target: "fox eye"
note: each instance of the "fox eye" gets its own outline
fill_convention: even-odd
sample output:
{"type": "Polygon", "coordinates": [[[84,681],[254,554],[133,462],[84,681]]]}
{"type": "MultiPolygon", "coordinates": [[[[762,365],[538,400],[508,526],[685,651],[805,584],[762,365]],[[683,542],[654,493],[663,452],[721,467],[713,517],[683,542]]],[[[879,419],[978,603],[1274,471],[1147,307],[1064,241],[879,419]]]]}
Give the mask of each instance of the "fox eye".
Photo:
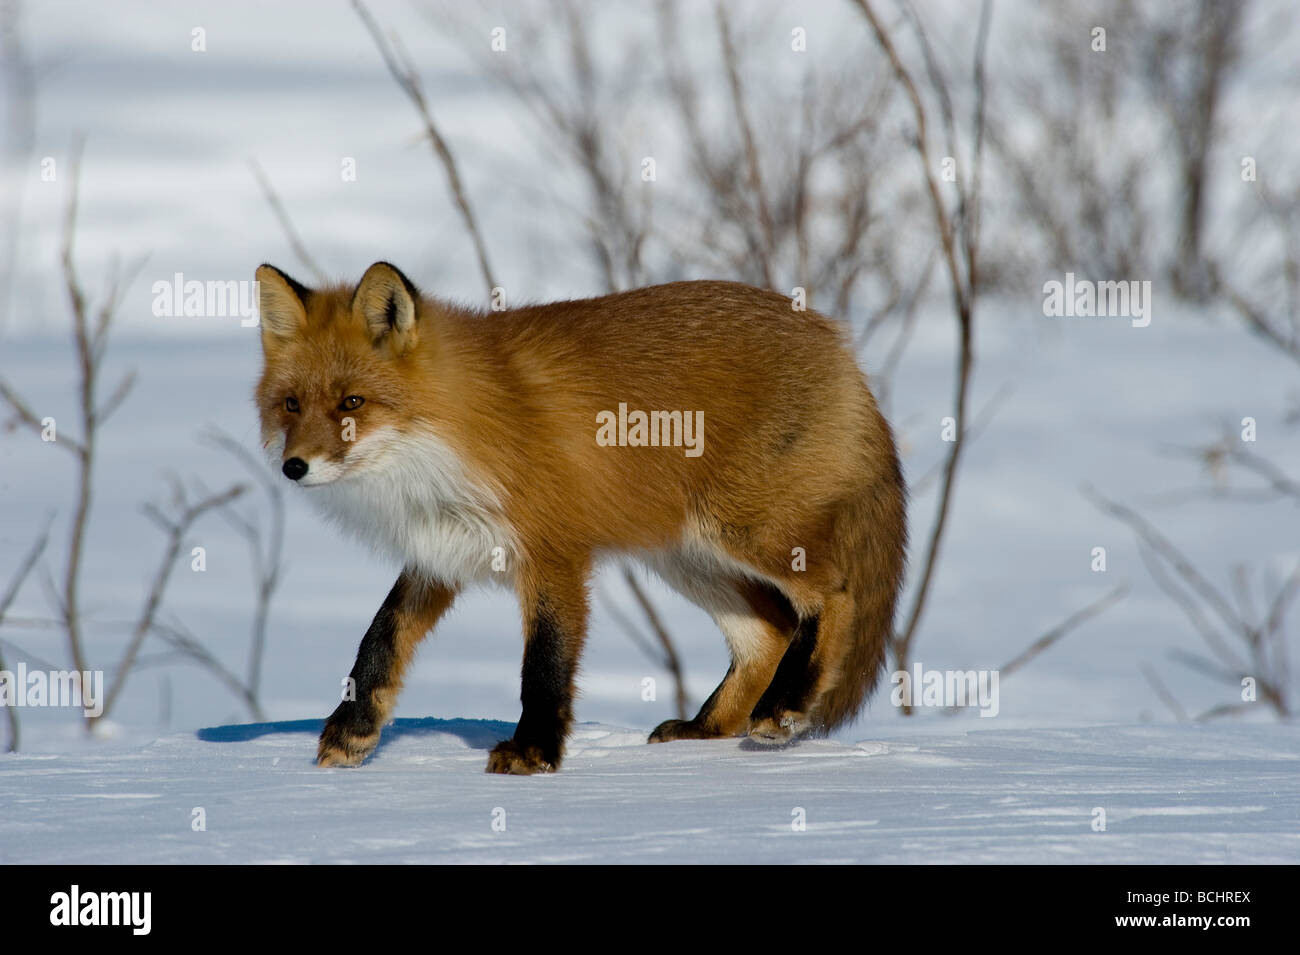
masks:
{"type": "Polygon", "coordinates": [[[298,400],[294,397],[290,396],[285,399],[285,407],[287,411],[294,413],[299,412],[300,408],[298,400]]]}
{"type": "Polygon", "coordinates": [[[360,396],[352,395],[344,399],[340,406],[341,410],[351,411],[357,409],[364,403],[365,399],[360,396]]]}

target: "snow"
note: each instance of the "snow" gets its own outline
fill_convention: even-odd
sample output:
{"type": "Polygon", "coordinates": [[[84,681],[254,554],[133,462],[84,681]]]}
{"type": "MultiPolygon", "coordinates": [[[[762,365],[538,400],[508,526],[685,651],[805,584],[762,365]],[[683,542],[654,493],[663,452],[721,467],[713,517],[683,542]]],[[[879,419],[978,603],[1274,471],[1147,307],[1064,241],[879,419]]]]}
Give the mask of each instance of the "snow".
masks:
{"type": "Polygon", "coordinates": [[[1213,727],[1107,726],[914,732],[895,724],[863,734],[858,741],[812,740],[779,750],[757,749],[737,740],[646,745],[645,732],[589,722],[576,726],[562,773],[547,776],[505,777],[484,774],[487,750],[514,726],[491,720],[400,719],[387,728],[378,751],[359,769],[319,770],[312,765],[319,719],[225,726],[163,737],[144,746],[74,754],[17,755],[0,763],[0,862],[87,863],[889,863],[1293,863],[1300,854],[1299,728],[1292,726],[1213,727]],[[195,807],[205,810],[206,831],[192,830],[195,807]],[[1105,809],[1106,831],[1093,831],[1095,809],[1105,809]],[[802,808],[807,827],[795,829],[802,808]]]}
{"type": "MultiPolygon", "coordinates": [[[[1141,510],[1220,587],[1239,566],[1280,579],[1300,560],[1294,507],[1170,496],[1210,484],[1198,462],[1176,453],[1258,420],[1260,453],[1289,474],[1300,473],[1300,443],[1282,405],[1295,391],[1295,367],[1224,316],[1185,310],[1157,285],[1151,323],[1044,317],[1039,296],[978,302],[972,407],[979,412],[1006,386],[1009,395],[967,451],[915,658],[926,668],[997,669],[1060,620],[1122,583],[1129,595],[1002,683],[997,718],[897,715],[884,685],[859,723],[834,738],[763,752],[736,741],[644,745],[649,728],[674,714],[670,678],[622,633],[609,609],[640,618],[615,573],[598,578],[570,755],[557,776],[504,779],[483,774],[488,750],[517,719],[521,638],[516,600],[502,589],[468,593],[420,650],[380,750],[359,770],[314,768],[315,737],[396,569],[340,537],[291,494],[283,582],[272,608],[262,686],[268,723],[250,724],[241,704],[201,669],[176,666],[137,669],[102,738],[87,739],[68,711],[22,709],[22,752],[0,756],[0,863],[405,862],[1300,862],[1300,726],[1273,722],[1262,704],[1238,721],[1177,725],[1140,673],[1149,664],[1191,714],[1234,699],[1234,690],[1169,660],[1170,650],[1199,650],[1199,638],[1149,575],[1129,529],[1103,515],[1079,492],[1082,484],[1141,510]],[[1108,550],[1106,573],[1089,568],[1095,546],[1108,550]],[[206,832],[191,829],[194,808],[205,810],[206,832]],[[657,698],[642,698],[645,678],[658,680],[657,698]],[[1106,831],[1093,831],[1096,808],[1106,810],[1106,831]]],[[[310,41],[284,45],[301,13],[257,8],[261,29],[249,30],[250,4],[177,5],[28,4],[31,49],[40,69],[35,158],[67,155],[67,142],[86,132],[77,253],[81,278],[96,297],[113,256],[150,258],[126,294],[102,381],[106,392],[131,368],[140,382],[103,431],[82,591],[90,665],[108,670],[119,657],[162,543],[138,506],[163,497],[167,473],[217,489],[248,476],[195,436],[214,425],[254,449],[257,431],[250,395],[260,360],[256,333],[232,318],[154,317],[150,305],[154,280],[246,278],[266,259],[304,278],[245,162],[260,161],[325,272],[355,280],[374,259],[393,259],[432,293],[468,300],[482,295],[474,258],[413,116],[345,3],[314,10],[310,41]],[[207,27],[210,52],[190,52],[190,29],[207,27]],[[355,156],[362,174],[342,183],[339,159],[355,156]]],[[[548,162],[456,42],[403,3],[375,7],[420,64],[445,135],[456,145],[500,274],[517,301],[588,295],[600,289],[573,226],[582,181],[548,162]]],[[[66,184],[40,183],[35,161],[22,177],[25,206],[12,311],[0,337],[0,376],[75,435],[65,295],[56,270],[66,184]]],[[[59,579],[71,505],[72,456],[20,429],[0,432],[0,585],[53,514],[47,570],[59,579]]],[[[245,672],[251,599],[245,541],[215,518],[184,542],[207,549],[208,571],[175,573],[163,617],[183,621],[229,669],[245,672]]],[[[943,458],[940,421],[951,409],[952,318],[944,301],[924,306],[888,405],[913,482],[943,458]]],[[[697,707],[727,668],[724,641],[704,614],[651,580],[648,587],[678,645],[697,707]]],[[[69,666],[59,632],[9,621],[1,631],[6,664],[69,666]]],[[[15,621],[52,615],[38,572],[10,611],[15,621]]],[[[847,7],[823,4],[826,42],[866,45],[861,24],[836,32],[847,7]]],[[[934,512],[933,484],[911,502],[915,564],[934,512]]],[[[645,152],[669,150],[646,121],[645,152]]],[[[884,358],[875,346],[861,357],[873,375],[884,358]]]]}

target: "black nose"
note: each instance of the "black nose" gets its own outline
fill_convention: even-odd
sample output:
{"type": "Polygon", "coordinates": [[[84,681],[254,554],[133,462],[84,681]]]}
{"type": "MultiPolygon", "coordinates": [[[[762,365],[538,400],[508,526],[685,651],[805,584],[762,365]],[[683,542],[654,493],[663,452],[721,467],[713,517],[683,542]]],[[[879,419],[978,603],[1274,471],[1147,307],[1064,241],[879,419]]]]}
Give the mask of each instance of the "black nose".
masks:
{"type": "Polygon", "coordinates": [[[284,475],[290,479],[296,481],[302,478],[308,472],[308,464],[302,459],[297,457],[293,457],[284,462],[282,469],[284,475]]]}

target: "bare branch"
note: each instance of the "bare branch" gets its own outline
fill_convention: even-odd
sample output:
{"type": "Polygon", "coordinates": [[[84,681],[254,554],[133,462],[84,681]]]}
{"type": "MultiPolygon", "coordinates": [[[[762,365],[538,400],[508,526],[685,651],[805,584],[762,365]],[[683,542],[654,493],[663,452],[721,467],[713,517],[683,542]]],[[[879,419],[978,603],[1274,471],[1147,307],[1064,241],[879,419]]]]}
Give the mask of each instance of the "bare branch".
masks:
{"type": "MultiPolygon", "coordinates": [[[[48,542],[49,534],[49,522],[28,553],[22,559],[5,592],[0,598],[0,626],[4,623],[6,615],[26,579],[39,560],[48,542]]],[[[9,730],[9,738],[6,748],[7,752],[17,752],[20,740],[20,732],[16,706],[4,706],[9,730]]],[[[8,670],[1,651],[0,653],[0,671],[8,670]]]]}
{"type": "Polygon", "coordinates": [[[318,283],[325,284],[329,279],[319,267],[306,248],[292,222],[286,209],[261,166],[256,160],[249,158],[249,165],[262,190],[264,196],[277,219],[296,257],[313,275],[318,283]]]}
{"type": "MultiPolygon", "coordinates": [[[[0,379],[0,396],[13,410],[19,422],[29,427],[39,435],[43,430],[42,421],[16,391],[2,379],[0,379]]],[[[54,444],[63,446],[77,455],[83,454],[81,445],[75,440],[60,434],[54,444]]]]}
{"type": "MultiPolygon", "coordinates": [[[[0,648],[8,647],[16,654],[20,655],[40,668],[47,670],[57,670],[61,668],[52,661],[46,659],[23,648],[11,641],[0,638],[0,648]]],[[[18,618],[9,618],[8,625],[18,625],[18,618]]],[[[53,629],[62,629],[61,621],[56,621],[53,629]]]]}
{"type": "MultiPolygon", "coordinates": [[[[28,552],[20,561],[7,589],[0,597],[0,624],[4,623],[6,615],[26,579],[37,564],[48,542],[50,528],[48,520],[46,526],[28,552]]],[[[1,664],[0,669],[5,669],[1,664]]]]}
{"type": "Polygon", "coordinates": [[[666,665],[674,679],[677,711],[679,719],[686,719],[689,704],[685,688],[682,668],[671,638],[662,622],[656,609],[644,591],[631,568],[624,564],[623,569],[624,579],[643,612],[652,630],[663,648],[666,665]]]}
{"type": "Polygon", "coordinates": [[[239,515],[232,507],[224,505],[220,508],[222,514],[246,540],[254,569],[255,581],[255,604],[251,629],[250,652],[246,687],[255,703],[260,697],[260,684],[270,606],[283,572],[283,548],[285,529],[284,496],[280,485],[269,476],[268,469],[244,447],[228,435],[213,429],[204,438],[233,456],[261,483],[270,507],[270,522],[265,548],[263,544],[263,526],[239,515]]]}
{"type": "Polygon", "coordinates": [[[1208,263],[1210,289],[1228,302],[1251,331],[1270,342],[1282,353],[1300,364],[1300,337],[1292,331],[1284,331],[1279,324],[1271,320],[1263,309],[1252,302],[1226,280],[1215,263],[1208,263]]]}
{"type": "MultiPolygon", "coordinates": [[[[1270,607],[1269,612],[1260,630],[1261,634],[1281,634],[1283,619],[1291,603],[1300,591],[1300,561],[1278,590],[1270,607]]],[[[1281,645],[1286,646],[1283,641],[1281,645]]]]}
{"type": "Polygon", "coordinates": [[[85,297],[77,280],[73,255],[82,144],[78,141],[69,161],[70,193],[64,226],[62,264],[65,285],[72,311],[74,341],[79,362],[79,396],[83,435],[78,451],[77,501],[73,519],[61,598],[62,607],[74,669],[84,672],[88,669],[82,640],[79,597],[80,567],[84,552],[85,536],[91,505],[91,486],[96,432],[95,399],[97,368],[88,336],[85,297]]]}
{"type": "Polygon", "coordinates": [[[1247,626],[1220,592],[1194,567],[1186,556],[1148,522],[1131,509],[1102,497],[1090,487],[1085,487],[1084,492],[1097,507],[1124,522],[1169,563],[1198,595],[1215,613],[1231,631],[1238,632],[1245,630],[1247,626]]]}
{"type": "Polygon", "coordinates": [[[1169,657],[1190,669],[1221,683],[1236,684],[1245,674],[1245,668],[1237,668],[1231,669],[1217,664],[1207,658],[1180,648],[1174,648],[1168,651],[1169,657]]]}
{"type": "Polygon", "coordinates": [[[1184,590],[1170,575],[1152,547],[1147,542],[1141,541],[1140,557],[1159,587],[1176,605],[1201,636],[1205,643],[1224,665],[1234,671],[1243,671],[1246,667],[1224,642],[1221,636],[1207,618],[1193,594],[1184,590]]]}
{"type": "Polygon", "coordinates": [[[497,285],[489,264],[485,245],[461,181],[457,165],[449,147],[439,131],[427,103],[417,74],[395,41],[391,45],[386,41],[378,24],[361,0],[353,0],[353,6],[372,38],[391,75],[416,108],[424,124],[426,134],[447,176],[449,190],[460,213],[473,243],[480,270],[486,285],[489,298],[497,285]]]}
{"type": "MultiPolygon", "coordinates": [[[[159,624],[153,626],[152,632],[177,650],[183,657],[199,665],[214,675],[245,703],[254,720],[260,722],[265,720],[265,714],[261,707],[256,693],[218,660],[201,642],[179,624],[159,624]]],[[[164,658],[149,661],[149,665],[167,662],[164,658]]],[[[137,663],[137,669],[147,664],[142,657],[137,663]]]]}
{"type": "Polygon", "coordinates": [[[185,535],[196,521],[207,512],[221,507],[243,494],[247,489],[245,485],[236,484],[222,492],[207,496],[193,504],[181,503],[180,512],[175,519],[169,519],[154,505],[145,505],[145,512],[167,529],[168,536],[163,557],[156,571],[142,610],[122,658],[114,672],[113,682],[106,695],[104,706],[98,717],[90,717],[92,721],[107,717],[125,685],[144,639],[154,628],[155,618],[174,567],[185,535]]]}
{"type": "Polygon", "coordinates": [[[748,187],[755,203],[762,235],[761,240],[750,239],[762,271],[766,288],[775,288],[772,260],[774,249],[774,234],[771,210],[767,199],[762,177],[757,147],[740,79],[736,53],[726,12],[721,1],[714,6],[722,50],[731,96],[732,106],[741,137],[748,179],[748,187]]]}
{"type": "Polygon", "coordinates": [[[999,668],[1000,675],[1004,678],[1026,665],[1070,632],[1089,620],[1099,615],[1123,598],[1128,592],[1127,585],[1120,585],[1103,596],[1072,614],[1060,623],[1046,632],[1010,661],[999,668]]]}
{"type": "MultiPolygon", "coordinates": [[[[1094,617],[1099,615],[1123,598],[1127,593],[1127,586],[1121,585],[1100,598],[1070,615],[1064,620],[1043,634],[1006,664],[998,668],[999,678],[1005,678],[1025,666],[1073,630],[1094,617]]],[[[963,706],[954,705],[948,707],[943,711],[945,715],[955,715],[963,711],[963,706]]]]}
{"type": "Polygon", "coordinates": [[[902,62],[889,34],[882,25],[868,0],[854,0],[870,25],[879,45],[889,60],[895,75],[911,103],[916,129],[915,147],[922,164],[922,171],[932,207],[933,216],[952,284],[955,309],[960,316],[968,312],[967,289],[959,267],[951,219],[946,211],[932,167],[932,158],[927,129],[926,110],[912,76],[902,62]]]}
{"type": "Polygon", "coordinates": [[[135,384],[137,374],[132,370],[123,376],[117,387],[109,397],[102,403],[97,412],[97,419],[101,424],[106,421],[127,397],[135,384]]]}
{"type": "Polygon", "coordinates": [[[643,654],[658,665],[667,668],[667,662],[663,654],[641,630],[631,618],[622,612],[617,603],[603,588],[600,595],[606,610],[643,654]]]}
{"type": "Polygon", "coordinates": [[[1140,665],[1141,672],[1156,693],[1158,698],[1169,708],[1178,722],[1186,722],[1188,718],[1186,712],[1176,698],[1167,688],[1159,678],[1157,672],[1147,662],[1140,665]]]}
{"type": "MultiPolygon", "coordinates": [[[[963,277],[952,222],[941,197],[934,171],[927,129],[926,109],[913,79],[868,0],[855,0],[867,20],[898,81],[911,104],[916,130],[915,148],[922,167],[922,172],[952,289],[954,309],[959,328],[959,342],[954,401],[958,430],[946,460],[936,516],[928,540],[920,578],[909,612],[901,629],[891,640],[899,667],[905,667],[926,604],[950,510],[958,467],[968,432],[966,410],[973,359],[973,308],[977,287],[974,266],[977,254],[973,231],[965,230],[962,235],[964,256],[970,271],[963,277]]],[[[986,24],[977,38],[976,73],[982,77],[985,46],[988,34],[986,24]]],[[[975,210],[980,196],[968,191],[959,180],[960,209],[975,210]]],[[[947,96],[940,77],[931,75],[941,101],[947,96]]],[[[982,130],[975,129],[976,146],[982,144],[982,130]]],[[[983,106],[976,113],[976,123],[983,124],[983,106]]]]}
{"type": "Polygon", "coordinates": [[[964,235],[964,245],[967,256],[967,280],[972,291],[979,286],[979,273],[977,257],[979,239],[983,177],[982,173],[986,119],[987,78],[985,66],[992,11],[992,0],[983,0],[975,48],[974,82],[975,88],[974,114],[972,120],[974,139],[972,162],[973,172],[969,196],[972,201],[962,207],[961,219],[964,235]]]}
{"type": "MultiPolygon", "coordinates": [[[[23,168],[30,156],[35,139],[35,71],[21,34],[22,6],[17,0],[0,5],[0,87],[3,91],[4,113],[8,122],[4,137],[4,149],[0,157],[10,171],[23,168]]],[[[0,219],[4,224],[0,252],[0,333],[4,330],[9,318],[13,284],[22,230],[24,190],[21,179],[16,179],[10,189],[5,190],[5,199],[0,219]]]]}
{"type": "Polygon", "coordinates": [[[1233,447],[1229,453],[1231,458],[1249,470],[1263,478],[1268,482],[1269,489],[1277,495],[1294,498],[1300,502],[1300,482],[1292,478],[1271,462],[1259,455],[1239,447],[1233,447]]]}
{"type": "MultiPolygon", "coordinates": [[[[974,415],[970,427],[966,433],[966,442],[973,443],[985,431],[996,415],[998,409],[1006,400],[1014,390],[1009,382],[1004,382],[999,388],[974,415]]],[[[943,470],[943,464],[928,470],[911,483],[908,490],[909,496],[916,496],[925,492],[943,470]]]]}
{"type": "MultiPolygon", "coordinates": [[[[1286,651],[1282,622],[1289,605],[1300,590],[1300,563],[1280,586],[1271,603],[1268,617],[1257,627],[1233,608],[1229,599],[1196,570],[1187,557],[1132,510],[1105,499],[1086,487],[1085,492],[1099,508],[1117,517],[1135,531],[1142,546],[1142,556],[1158,585],[1175,603],[1197,630],[1218,662],[1179,648],[1170,651],[1171,657],[1182,664],[1219,682],[1236,686],[1247,676],[1253,679],[1260,699],[1267,703],[1282,717],[1289,715],[1286,651]],[[1238,640],[1250,654],[1248,662],[1228,647],[1224,634],[1238,640]],[[1219,632],[1201,609],[1202,605],[1209,608],[1221,623],[1224,633],[1219,632]],[[1182,587],[1166,572],[1165,565],[1172,568],[1182,583],[1182,587]]],[[[1244,611],[1248,603],[1238,600],[1244,611]]]]}

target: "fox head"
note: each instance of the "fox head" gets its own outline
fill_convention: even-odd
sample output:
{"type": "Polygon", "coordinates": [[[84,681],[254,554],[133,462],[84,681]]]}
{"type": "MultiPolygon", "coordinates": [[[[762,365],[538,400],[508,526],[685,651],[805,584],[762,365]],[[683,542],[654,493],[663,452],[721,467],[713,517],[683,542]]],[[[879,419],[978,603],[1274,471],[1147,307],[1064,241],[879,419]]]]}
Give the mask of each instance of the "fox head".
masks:
{"type": "Polygon", "coordinates": [[[404,410],[410,407],[411,356],[419,340],[419,294],[411,282],[394,266],[380,261],[371,266],[354,289],[343,285],[311,290],[269,264],[257,268],[264,369],[256,391],[263,446],[286,477],[306,487],[329,484],[379,466],[400,437],[404,410]]]}

